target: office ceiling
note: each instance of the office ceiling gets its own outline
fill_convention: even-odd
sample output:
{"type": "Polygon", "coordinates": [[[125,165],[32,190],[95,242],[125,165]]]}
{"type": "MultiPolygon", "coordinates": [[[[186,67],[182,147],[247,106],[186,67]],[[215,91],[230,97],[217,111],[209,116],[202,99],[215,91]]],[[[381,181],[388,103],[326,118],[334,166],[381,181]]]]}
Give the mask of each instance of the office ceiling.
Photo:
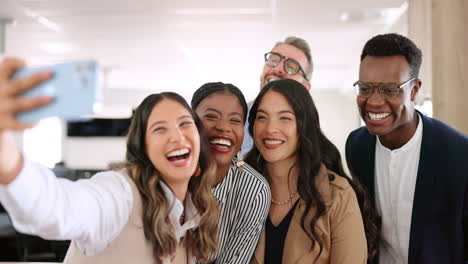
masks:
{"type": "Polygon", "coordinates": [[[319,1],[315,0],[244,0],[230,1],[208,0],[136,0],[132,1],[118,0],[0,0],[0,17],[13,19],[6,30],[6,53],[27,58],[31,64],[42,64],[69,60],[91,58],[97,59],[105,69],[105,89],[109,92],[137,94],[170,90],[178,92],[189,98],[194,90],[205,82],[214,81],[231,82],[241,88],[248,99],[253,99],[259,88],[259,75],[263,66],[263,54],[271,48],[275,42],[291,35],[303,37],[311,44],[315,70],[312,80],[312,91],[348,91],[356,78],[361,47],[368,38],[379,33],[405,30],[406,1],[400,0],[340,0],[319,1]]]}

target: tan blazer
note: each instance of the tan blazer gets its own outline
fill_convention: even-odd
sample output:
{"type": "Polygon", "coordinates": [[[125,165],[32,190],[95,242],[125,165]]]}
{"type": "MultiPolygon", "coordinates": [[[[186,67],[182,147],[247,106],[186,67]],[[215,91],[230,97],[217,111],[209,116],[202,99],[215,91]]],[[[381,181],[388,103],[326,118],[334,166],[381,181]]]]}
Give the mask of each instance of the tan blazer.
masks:
{"type": "MultiPolygon", "coordinates": [[[[322,165],[321,169],[317,178],[317,185],[327,207],[327,212],[318,221],[316,225],[316,230],[323,243],[322,253],[316,261],[319,250],[318,242],[312,250],[311,248],[312,242],[300,225],[301,217],[305,210],[306,205],[304,201],[300,199],[292,217],[284,245],[282,264],[299,264],[303,263],[328,264],[362,264],[366,263],[367,257],[367,245],[362,218],[356,196],[352,188],[346,179],[328,170],[322,165]]],[[[263,231],[250,264],[259,264],[264,263],[265,245],[265,229],[263,231]]],[[[306,218],[306,229],[315,211],[306,218]]]]}

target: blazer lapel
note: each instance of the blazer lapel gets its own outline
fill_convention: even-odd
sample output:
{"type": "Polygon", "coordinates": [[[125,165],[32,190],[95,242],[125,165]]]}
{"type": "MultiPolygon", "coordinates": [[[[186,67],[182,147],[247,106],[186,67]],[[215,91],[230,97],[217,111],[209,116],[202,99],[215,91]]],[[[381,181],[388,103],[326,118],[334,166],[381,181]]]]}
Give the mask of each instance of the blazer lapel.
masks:
{"type": "MultiPolygon", "coordinates": [[[[282,262],[284,264],[292,264],[301,263],[301,259],[311,252],[316,250],[318,256],[318,248],[317,244],[312,250],[312,242],[301,226],[301,218],[306,208],[305,200],[300,199],[297,205],[290,223],[284,246],[282,262]]],[[[331,204],[331,190],[328,178],[328,172],[325,166],[322,164],[318,175],[315,179],[317,188],[321,194],[327,208],[328,209],[331,204]]],[[[308,224],[312,221],[312,218],[316,211],[315,207],[312,207],[310,213],[305,220],[305,227],[308,228],[308,224]]],[[[315,231],[316,230],[318,236],[322,236],[323,232],[320,230],[318,221],[315,231]]],[[[303,263],[310,263],[310,259],[308,259],[303,263]]]]}
{"type": "MultiPolygon", "coordinates": [[[[284,245],[282,263],[285,264],[291,264],[296,263],[305,255],[310,252],[311,248],[311,241],[307,235],[303,231],[300,225],[300,220],[303,213],[305,209],[305,203],[303,200],[299,200],[290,223],[286,237],[284,245]]],[[[249,264],[264,264],[265,248],[265,229],[263,229],[255,251],[252,259],[249,264]]]]}
{"type": "MultiPolygon", "coordinates": [[[[300,223],[301,219],[306,207],[305,201],[299,199],[289,226],[284,245],[282,261],[283,264],[296,264],[307,254],[311,252],[312,241],[303,230],[300,223]]],[[[328,172],[326,167],[322,164],[317,178],[316,176],[316,185],[323,198],[327,208],[331,205],[331,190],[328,178],[328,172]]],[[[265,248],[265,227],[263,229],[253,256],[250,262],[252,264],[264,264],[265,248]]],[[[306,226],[307,229],[307,223],[310,223],[315,212],[315,208],[311,208],[312,211],[305,220],[306,226]]],[[[316,230],[318,235],[321,236],[322,232],[317,228],[316,230]]]]}
{"type": "Polygon", "coordinates": [[[424,230],[424,224],[426,221],[426,216],[427,212],[430,212],[433,184],[435,179],[436,171],[434,171],[432,164],[437,164],[436,158],[437,153],[430,141],[433,140],[433,127],[431,121],[418,112],[421,118],[420,122],[423,122],[423,131],[419,163],[413,204],[411,225],[410,232],[409,254],[408,259],[408,264],[417,263],[417,253],[420,247],[421,235],[424,230]]]}
{"type": "MultiPolygon", "coordinates": [[[[354,136],[350,136],[349,141],[350,139],[349,146],[347,142],[347,159],[351,175],[354,179],[358,179],[368,194],[368,196],[374,208],[376,208],[375,193],[375,162],[376,136],[370,134],[369,130],[366,128],[359,129],[354,136]]],[[[378,256],[373,257],[375,258],[369,259],[368,263],[378,263],[378,256]]]]}
{"type": "Polygon", "coordinates": [[[372,135],[366,131],[366,137],[363,141],[362,148],[362,152],[361,150],[363,160],[361,164],[363,164],[363,168],[361,168],[362,174],[362,184],[367,188],[369,195],[369,197],[375,208],[375,157],[376,137],[372,135]]]}
{"type": "Polygon", "coordinates": [[[375,207],[375,177],[374,173],[375,167],[375,156],[376,138],[374,135],[370,134],[367,128],[365,128],[351,140],[353,141],[352,146],[353,147],[349,146],[349,153],[351,156],[347,157],[350,166],[350,170],[352,177],[358,179],[365,188],[369,195],[369,198],[375,207]]]}
{"type": "Polygon", "coordinates": [[[311,250],[311,241],[302,228],[300,224],[302,214],[304,213],[306,206],[305,202],[303,200],[299,200],[297,206],[295,210],[289,227],[284,246],[283,253],[282,264],[294,264],[298,262],[301,258],[311,250]]]}

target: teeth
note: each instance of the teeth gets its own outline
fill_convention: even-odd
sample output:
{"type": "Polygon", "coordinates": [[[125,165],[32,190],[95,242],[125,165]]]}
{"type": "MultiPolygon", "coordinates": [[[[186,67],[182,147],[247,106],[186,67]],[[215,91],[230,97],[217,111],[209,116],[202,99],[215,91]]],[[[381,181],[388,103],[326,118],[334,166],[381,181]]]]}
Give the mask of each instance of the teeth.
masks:
{"type": "Polygon", "coordinates": [[[224,146],[231,147],[231,145],[232,145],[230,141],[225,139],[217,138],[218,139],[214,139],[210,141],[211,144],[226,145],[224,146]]]}
{"type": "Polygon", "coordinates": [[[384,119],[392,114],[388,113],[378,113],[380,114],[370,113],[369,111],[368,116],[369,114],[370,119],[375,120],[380,120],[384,119]]]}
{"type": "Polygon", "coordinates": [[[185,148],[186,149],[182,149],[171,152],[166,156],[170,157],[174,157],[184,155],[188,153],[189,153],[189,149],[185,148]]]}
{"type": "Polygon", "coordinates": [[[284,141],[276,140],[265,140],[265,142],[264,140],[265,144],[271,145],[282,144],[283,142],[284,141]]]}
{"type": "Polygon", "coordinates": [[[272,82],[270,81],[280,80],[280,79],[274,76],[272,77],[271,77],[267,79],[267,83],[272,82]]]}

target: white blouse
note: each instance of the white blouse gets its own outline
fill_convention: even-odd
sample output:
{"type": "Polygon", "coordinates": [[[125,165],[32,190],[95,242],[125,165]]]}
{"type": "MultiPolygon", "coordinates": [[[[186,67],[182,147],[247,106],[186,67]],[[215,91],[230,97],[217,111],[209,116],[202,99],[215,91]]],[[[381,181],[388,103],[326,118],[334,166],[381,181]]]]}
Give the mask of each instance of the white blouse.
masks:
{"type": "MultiPolygon", "coordinates": [[[[90,179],[85,179],[74,182],[66,179],[57,178],[51,170],[39,164],[25,160],[24,165],[18,177],[7,185],[0,185],[0,200],[9,214],[16,229],[21,232],[34,235],[53,240],[73,240],[84,255],[95,255],[107,247],[123,229],[129,219],[133,205],[133,197],[130,185],[121,173],[114,171],[109,171],[98,173],[90,179]]],[[[182,202],[177,199],[166,184],[159,182],[170,205],[169,217],[176,234],[176,238],[180,240],[188,230],[199,226],[200,217],[188,193],[185,213],[187,221],[181,226],[179,220],[184,210],[182,202]]]]}

